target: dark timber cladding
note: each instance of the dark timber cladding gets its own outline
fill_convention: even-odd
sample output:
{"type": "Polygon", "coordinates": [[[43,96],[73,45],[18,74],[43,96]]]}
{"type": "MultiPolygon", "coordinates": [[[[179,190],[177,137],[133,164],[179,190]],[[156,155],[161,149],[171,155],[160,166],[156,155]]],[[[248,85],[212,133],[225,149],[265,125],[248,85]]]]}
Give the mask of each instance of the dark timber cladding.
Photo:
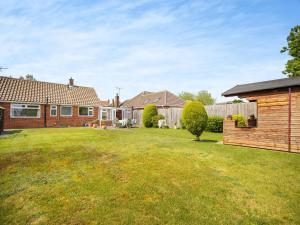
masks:
{"type": "Polygon", "coordinates": [[[223,93],[224,96],[237,96],[248,99],[250,101],[257,101],[257,127],[253,128],[237,128],[234,121],[227,119],[224,122],[224,144],[229,144],[246,146],[295,152],[300,152],[300,77],[295,78],[290,78],[268,81],[235,86],[235,87],[223,93]]]}

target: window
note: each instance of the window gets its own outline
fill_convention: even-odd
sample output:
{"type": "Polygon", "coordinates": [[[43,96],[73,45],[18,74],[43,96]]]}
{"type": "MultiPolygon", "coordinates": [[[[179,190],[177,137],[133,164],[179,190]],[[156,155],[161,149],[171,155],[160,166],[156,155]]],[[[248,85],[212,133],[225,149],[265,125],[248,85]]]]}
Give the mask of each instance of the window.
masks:
{"type": "Polygon", "coordinates": [[[79,116],[93,116],[93,107],[79,107],[79,116]]]}
{"type": "Polygon", "coordinates": [[[40,118],[40,106],[38,105],[20,104],[12,104],[11,107],[11,117],[14,118],[40,118]]]}
{"type": "Polygon", "coordinates": [[[60,115],[63,116],[72,116],[72,106],[61,106],[60,115]]]}
{"type": "Polygon", "coordinates": [[[101,119],[103,120],[107,120],[107,110],[106,109],[102,109],[101,112],[101,119]]]}
{"type": "Polygon", "coordinates": [[[50,116],[57,116],[57,106],[56,105],[52,105],[50,108],[50,116]]]}

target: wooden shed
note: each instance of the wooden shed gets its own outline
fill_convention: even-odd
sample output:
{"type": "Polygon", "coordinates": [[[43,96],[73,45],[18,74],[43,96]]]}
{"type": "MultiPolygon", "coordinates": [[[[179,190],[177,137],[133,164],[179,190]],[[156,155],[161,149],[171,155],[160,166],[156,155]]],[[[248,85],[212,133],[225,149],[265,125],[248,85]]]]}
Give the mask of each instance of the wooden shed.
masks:
{"type": "Polygon", "coordinates": [[[240,128],[236,127],[236,122],[229,118],[226,118],[224,122],[224,144],[228,144],[255,147],[259,148],[279,150],[300,153],[300,77],[295,78],[288,78],[241,85],[238,85],[223,93],[223,96],[236,96],[247,99],[251,102],[257,102],[257,121],[255,127],[250,127],[240,128]]]}

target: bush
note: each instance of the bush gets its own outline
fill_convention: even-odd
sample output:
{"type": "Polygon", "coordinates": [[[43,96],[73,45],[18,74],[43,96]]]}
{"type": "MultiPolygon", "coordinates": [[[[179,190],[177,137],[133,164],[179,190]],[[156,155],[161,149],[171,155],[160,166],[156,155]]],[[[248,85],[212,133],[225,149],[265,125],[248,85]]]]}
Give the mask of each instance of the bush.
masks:
{"type": "Polygon", "coordinates": [[[245,127],[246,127],[246,122],[245,118],[241,115],[237,114],[238,115],[232,115],[232,118],[235,122],[236,120],[236,126],[240,128],[245,127]]]}
{"type": "Polygon", "coordinates": [[[196,141],[199,141],[202,133],[205,129],[207,124],[208,117],[204,107],[202,103],[197,101],[190,101],[185,104],[182,115],[182,120],[183,124],[189,132],[196,136],[196,141]]]}
{"type": "Polygon", "coordinates": [[[212,117],[208,117],[207,125],[205,130],[211,132],[222,133],[223,131],[223,122],[224,118],[220,116],[210,116],[212,117]]]}
{"type": "Polygon", "coordinates": [[[153,126],[152,119],[153,117],[157,115],[157,109],[155,105],[153,104],[149,104],[145,106],[144,109],[142,117],[143,125],[148,128],[153,126]]]}
{"type": "Polygon", "coordinates": [[[181,129],[186,129],[186,128],[182,119],[181,117],[180,121],[181,129]]]}
{"type": "Polygon", "coordinates": [[[166,118],[162,115],[160,114],[153,116],[152,119],[152,126],[156,128],[158,128],[158,121],[166,118]]]}

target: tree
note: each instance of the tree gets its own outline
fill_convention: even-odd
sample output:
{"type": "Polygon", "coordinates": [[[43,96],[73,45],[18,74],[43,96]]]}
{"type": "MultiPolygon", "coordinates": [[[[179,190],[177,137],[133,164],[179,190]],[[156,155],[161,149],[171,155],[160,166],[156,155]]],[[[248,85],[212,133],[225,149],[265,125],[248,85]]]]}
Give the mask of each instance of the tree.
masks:
{"type": "Polygon", "coordinates": [[[152,104],[149,104],[145,106],[144,109],[142,117],[143,125],[148,128],[153,126],[153,122],[152,118],[158,114],[157,110],[156,105],[152,104]]]}
{"type": "Polygon", "coordinates": [[[29,74],[28,74],[24,76],[26,77],[25,78],[22,76],[20,76],[19,80],[20,79],[25,80],[23,79],[27,80],[36,81],[36,80],[33,75],[29,74]]]}
{"type": "Polygon", "coordinates": [[[182,114],[182,122],[186,129],[194,135],[196,136],[196,141],[200,141],[200,137],[202,133],[205,129],[207,125],[208,116],[202,103],[198,101],[190,101],[185,104],[182,114]]]}
{"type": "Polygon", "coordinates": [[[288,37],[287,38],[288,47],[283,47],[280,52],[282,53],[287,52],[293,58],[289,60],[288,60],[286,64],[285,70],[282,72],[285,74],[289,77],[295,77],[300,76],[300,26],[298,25],[293,28],[292,28],[288,37]]]}
{"type": "Polygon", "coordinates": [[[215,104],[216,101],[208,91],[204,90],[203,91],[199,91],[197,95],[194,94],[189,92],[184,92],[184,91],[179,94],[179,97],[183,99],[185,101],[199,101],[203,103],[205,105],[210,105],[215,104]]]}
{"type": "Polygon", "coordinates": [[[211,94],[207,91],[204,90],[199,92],[198,93],[195,97],[195,100],[198,101],[202,102],[205,105],[211,105],[215,104],[216,100],[216,99],[213,98],[211,94]]]}
{"type": "Polygon", "coordinates": [[[244,103],[244,101],[240,99],[235,99],[231,102],[234,104],[240,103],[244,103]]]}
{"type": "Polygon", "coordinates": [[[189,92],[186,92],[182,91],[179,95],[179,97],[185,101],[189,101],[187,100],[191,101],[194,100],[194,94],[189,92]]]}

